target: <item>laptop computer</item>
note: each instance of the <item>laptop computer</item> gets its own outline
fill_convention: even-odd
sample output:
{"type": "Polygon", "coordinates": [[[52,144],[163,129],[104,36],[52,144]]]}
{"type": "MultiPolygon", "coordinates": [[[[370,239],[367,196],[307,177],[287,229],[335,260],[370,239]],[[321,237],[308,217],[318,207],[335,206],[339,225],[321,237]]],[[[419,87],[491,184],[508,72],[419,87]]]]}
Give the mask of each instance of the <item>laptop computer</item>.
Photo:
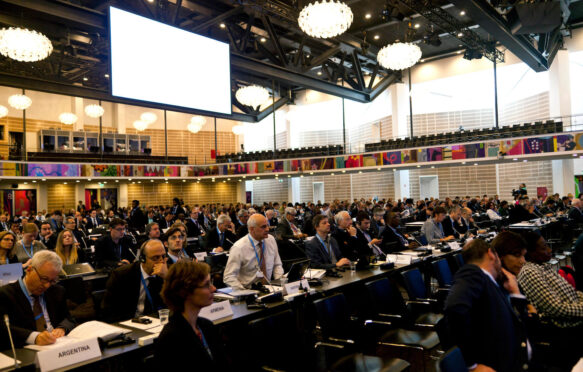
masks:
{"type": "MultiPolygon", "coordinates": [[[[306,271],[310,265],[310,259],[305,259],[303,260],[294,262],[290,267],[289,271],[285,275],[287,278],[289,283],[293,282],[298,281],[303,277],[306,271]]],[[[280,285],[281,283],[280,279],[275,279],[270,282],[274,285],[280,285]]]]}
{"type": "Polygon", "coordinates": [[[10,264],[0,265],[0,286],[6,285],[15,281],[16,281],[23,276],[23,271],[21,263],[10,264]]]}
{"type": "Polygon", "coordinates": [[[65,274],[65,277],[69,278],[72,277],[90,275],[95,273],[95,269],[88,263],[78,263],[80,264],[76,264],[64,265],[62,270],[65,274]]]}

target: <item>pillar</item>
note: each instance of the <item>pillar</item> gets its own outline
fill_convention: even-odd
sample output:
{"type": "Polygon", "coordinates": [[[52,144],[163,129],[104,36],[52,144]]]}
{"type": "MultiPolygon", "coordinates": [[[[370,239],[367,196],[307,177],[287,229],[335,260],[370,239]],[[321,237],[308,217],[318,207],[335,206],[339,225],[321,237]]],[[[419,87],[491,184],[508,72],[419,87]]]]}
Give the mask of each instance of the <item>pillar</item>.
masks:
{"type": "MultiPolygon", "coordinates": [[[[392,110],[392,137],[404,137],[408,135],[408,131],[409,123],[406,116],[409,115],[409,94],[407,85],[403,83],[395,83],[389,87],[391,96],[392,110]]],[[[409,170],[398,170],[394,172],[395,178],[395,199],[401,199],[410,197],[410,181],[409,170]]]]}

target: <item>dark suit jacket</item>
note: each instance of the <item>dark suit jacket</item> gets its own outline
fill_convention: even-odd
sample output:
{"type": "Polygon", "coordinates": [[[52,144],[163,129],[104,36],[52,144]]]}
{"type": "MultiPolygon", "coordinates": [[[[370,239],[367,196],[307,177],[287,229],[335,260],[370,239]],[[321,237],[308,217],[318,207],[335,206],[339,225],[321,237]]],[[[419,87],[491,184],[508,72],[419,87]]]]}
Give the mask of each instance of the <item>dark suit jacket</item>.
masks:
{"type": "MultiPolygon", "coordinates": [[[[363,255],[367,255],[369,256],[374,254],[372,249],[369,245],[368,241],[365,236],[362,230],[361,229],[357,229],[357,252],[359,256],[363,255]]],[[[370,232],[366,232],[371,236],[370,232]]],[[[372,235],[370,239],[374,238],[372,235]]]]}
{"type": "Polygon", "coordinates": [[[148,219],[140,207],[135,208],[137,209],[131,211],[130,214],[129,221],[129,225],[135,229],[141,231],[141,232],[145,231],[145,227],[148,223],[148,219]]]}
{"type": "Polygon", "coordinates": [[[236,234],[238,240],[239,239],[245,236],[249,233],[247,225],[244,225],[240,227],[236,230],[236,234]]]}
{"type": "Polygon", "coordinates": [[[172,214],[177,217],[179,214],[183,214],[186,215],[186,213],[184,209],[181,206],[177,205],[175,207],[174,205],[171,209],[172,214]]]}
{"type": "MultiPolygon", "coordinates": [[[[324,269],[328,269],[336,267],[336,265],[332,263],[329,254],[319,240],[315,235],[313,238],[305,242],[305,252],[307,256],[310,260],[310,267],[324,269]]],[[[335,256],[337,261],[344,257],[343,256],[338,246],[337,242],[334,238],[330,236],[330,246],[335,256]]]]}
{"type": "Polygon", "coordinates": [[[458,231],[458,227],[457,222],[455,222],[448,214],[448,217],[447,215],[442,223],[443,228],[445,237],[453,235],[456,239],[460,237],[460,235],[458,231]]]}
{"type": "Polygon", "coordinates": [[[47,220],[50,223],[52,230],[58,233],[64,229],[63,225],[52,218],[51,218],[47,220]]]}
{"type": "Polygon", "coordinates": [[[98,226],[102,224],[103,224],[103,220],[98,216],[96,217],[97,223],[97,225],[94,225],[93,222],[92,218],[90,216],[86,217],[87,221],[87,223],[85,224],[85,228],[88,229],[94,229],[98,226]]]}
{"type": "MultiPolygon", "coordinates": [[[[133,318],[137,309],[141,284],[141,275],[140,262],[135,262],[113,270],[106,285],[106,291],[102,303],[102,307],[104,319],[108,322],[113,322],[125,320],[133,318]]],[[[151,285],[152,289],[150,293],[154,302],[153,309],[164,308],[160,293],[164,281],[160,278],[156,278],[151,285]]]]}
{"type": "MultiPolygon", "coordinates": [[[[0,314],[9,314],[11,330],[14,343],[16,347],[23,347],[27,339],[31,332],[36,331],[36,326],[31,306],[29,301],[23,292],[18,281],[13,283],[0,287],[0,314]]],[[[54,285],[48,288],[44,294],[48,314],[53,328],[63,328],[67,333],[76,326],[75,321],[70,315],[66,304],[65,289],[58,285],[54,285]]],[[[3,320],[0,327],[0,344],[3,350],[10,347],[6,328],[3,320]]]]}
{"type": "Polygon", "coordinates": [[[56,246],[57,234],[53,232],[53,234],[48,238],[50,239],[45,239],[41,236],[39,234],[38,240],[42,243],[47,247],[47,249],[54,251],[56,246]]]}
{"type": "Polygon", "coordinates": [[[568,217],[568,218],[576,222],[577,223],[583,223],[583,213],[578,209],[574,207],[573,207],[569,210],[568,217]]]}
{"type": "Polygon", "coordinates": [[[204,231],[204,228],[202,224],[201,225],[197,219],[196,223],[190,218],[189,217],[186,221],[186,225],[188,232],[188,237],[197,237],[201,235],[202,234],[201,230],[204,231]]]}
{"type": "Polygon", "coordinates": [[[97,240],[95,247],[95,256],[98,267],[116,267],[119,261],[125,259],[132,263],[135,259],[134,255],[130,251],[132,245],[127,239],[121,238],[119,244],[115,244],[109,233],[97,240]],[[120,244],[121,246],[121,257],[118,256],[120,244]]]}
{"type": "Polygon", "coordinates": [[[190,366],[198,371],[226,371],[226,359],[224,347],[215,326],[207,319],[198,317],[197,322],[197,326],[201,329],[212,355],[212,360],[203,345],[203,344],[190,325],[182,315],[175,313],[170,317],[169,322],[164,328],[155,342],[154,347],[154,353],[155,363],[157,367],[169,371],[185,370],[186,366],[190,366]]]}
{"type": "Polygon", "coordinates": [[[166,221],[165,217],[161,217],[157,222],[159,224],[160,230],[169,228],[173,225],[174,221],[175,220],[167,221],[166,221]]]}
{"type": "MultiPolygon", "coordinates": [[[[507,292],[502,288],[498,286],[477,266],[473,264],[467,264],[456,272],[453,286],[447,298],[445,307],[444,318],[447,340],[460,347],[466,363],[469,367],[475,363],[486,365],[500,372],[522,370],[522,366],[527,363],[526,330],[523,322],[513,309],[507,298],[507,292]]],[[[514,306],[526,306],[526,302],[518,299],[512,299],[514,306]]]]}
{"type": "Polygon", "coordinates": [[[332,236],[337,242],[341,252],[344,258],[345,257],[352,261],[356,261],[358,258],[357,246],[358,246],[357,238],[352,236],[346,230],[336,229],[332,236]]]}
{"type": "Polygon", "coordinates": [[[289,221],[284,217],[280,223],[277,226],[275,230],[275,235],[277,239],[287,240],[288,239],[292,239],[294,238],[294,234],[292,229],[291,228],[289,221]]]}
{"type": "MultiPolygon", "coordinates": [[[[388,225],[384,230],[381,236],[382,242],[380,245],[381,250],[386,254],[395,252],[400,252],[409,248],[403,244],[399,238],[388,225]]],[[[404,240],[406,238],[403,236],[404,240]]]]}
{"type": "Polygon", "coordinates": [[[224,235],[224,242],[221,246],[220,239],[219,234],[216,227],[205,235],[205,244],[204,246],[207,251],[212,251],[212,249],[220,246],[227,252],[238,239],[235,234],[234,234],[229,230],[225,230],[224,235]]]}
{"type": "Polygon", "coordinates": [[[531,219],[538,218],[532,214],[527,210],[523,207],[519,205],[518,205],[516,206],[510,210],[509,217],[509,221],[511,224],[516,223],[522,222],[523,221],[527,221],[531,219]]]}

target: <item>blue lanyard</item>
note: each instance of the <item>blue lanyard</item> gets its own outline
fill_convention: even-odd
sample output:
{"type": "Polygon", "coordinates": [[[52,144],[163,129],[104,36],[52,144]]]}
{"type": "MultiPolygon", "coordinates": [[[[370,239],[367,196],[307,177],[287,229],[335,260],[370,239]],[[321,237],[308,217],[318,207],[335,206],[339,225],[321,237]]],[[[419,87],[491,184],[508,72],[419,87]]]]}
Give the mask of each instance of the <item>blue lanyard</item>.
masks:
{"type": "Polygon", "coordinates": [[[157,310],[158,309],[154,309],[154,304],[150,293],[146,282],[140,270],[140,275],[142,284],[145,290],[145,291],[147,298],[151,305],[153,310],[157,310]]]}
{"type": "Polygon", "coordinates": [[[330,257],[331,255],[331,245],[327,247],[325,243],[317,233],[316,236],[325,249],[326,250],[330,257]]]}
{"type": "Polygon", "coordinates": [[[257,261],[259,265],[259,268],[261,268],[261,263],[265,257],[264,254],[264,248],[265,247],[261,246],[262,254],[262,260],[260,260],[254,243],[250,236],[248,236],[250,242],[253,248],[257,261]]]}
{"type": "Polygon", "coordinates": [[[199,326],[199,331],[201,336],[201,340],[203,345],[207,352],[210,358],[213,359],[212,353],[204,335],[201,328],[199,326]]]}
{"type": "Polygon", "coordinates": [[[28,252],[25,246],[24,242],[22,242],[23,249],[29,258],[32,258],[34,252],[33,250],[34,246],[34,242],[31,243],[30,255],[28,252]]]}
{"type": "MultiPolygon", "coordinates": [[[[21,277],[18,279],[22,291],[25,296],[31,305],[32,308],[34,304],[34,303],[31,299],[27,289],[21,277]]],[[[40,306],[41,304],[42,313],[37,315],[34,319],[35,321],[39,319],[44,316],[44,314],[46,306],[44,302],[44,295],[40,295],[39,298],[40,306]]]]}

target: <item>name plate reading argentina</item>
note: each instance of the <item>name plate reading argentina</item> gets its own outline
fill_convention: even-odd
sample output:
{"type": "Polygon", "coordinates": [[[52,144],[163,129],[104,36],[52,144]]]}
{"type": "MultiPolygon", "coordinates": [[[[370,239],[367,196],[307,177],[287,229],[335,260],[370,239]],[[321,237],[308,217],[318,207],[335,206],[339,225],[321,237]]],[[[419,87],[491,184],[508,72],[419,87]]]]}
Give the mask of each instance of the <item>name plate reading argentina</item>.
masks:
{"type": "Polygon", "coordinates": [[[58,347],[54,347],[48,350],[43,351],[39,351],[36,355],[37,366],[41,369],[42,372],[55,370],[69,366],[78,363],[94,359],[101,357],[101,350],[100,350],[97,338],[89,338],[87,339],[81,339],[77,341],[68,342],[58,347]]]}
{"type": "Polygon", "coordinates": [[[303,280],[285,284],[284,287],[286,294],[289,295],[299,293],[300,289],[299,290],[300,284],[301,283],[302,284],[302,288],[307,290],[309,292],[310,289],[308,281],[304,278],[303,280]]]}
{"type": "Polygon", "coordinates": [[[199,315],[201,317],[203,317],[213,321],[226,317],[233,315],[233,311],[230,303],[227,299],[226,301],[216,302],[208,306],[201,309],[199,315]]]}
{"type": "Polygon", "coordinates": [[[204,262],[205,257],[207,256],[207,252],[195,252],[194,254],[196,259],[200,262],[204,262]]]}
{"type": "Polygon", "coordinates": [[[458,242],[449,242],[448,245],[452,250],[457,250],[461,249],[461,248],[458,242]]]}

